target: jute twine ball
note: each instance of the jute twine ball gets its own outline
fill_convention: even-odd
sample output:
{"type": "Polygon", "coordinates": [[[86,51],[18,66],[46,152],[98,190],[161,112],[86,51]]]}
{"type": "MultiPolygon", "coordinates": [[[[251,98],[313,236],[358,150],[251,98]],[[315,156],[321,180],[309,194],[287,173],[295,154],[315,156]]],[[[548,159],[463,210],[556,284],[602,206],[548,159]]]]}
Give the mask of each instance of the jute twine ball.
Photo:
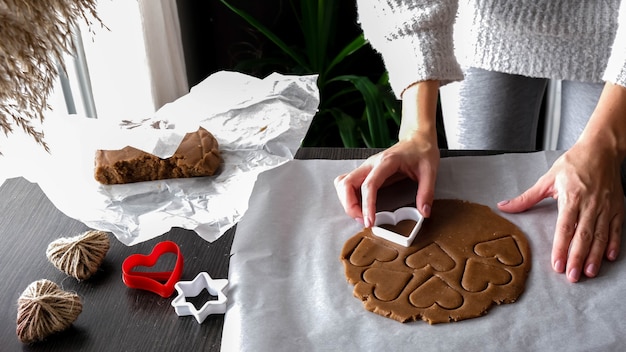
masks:
{"type": "Polygon", "coordinates": [[[67,274],[79,280],[85,280],[92,276],[98,269],[102,263],[110,247],[109,237],[106,232],[91,230],[77,236],[65,238],[60,238],[50,243],[47,249],[46,254],[49,261],[57,268],[67,274]]]}
{"type": "Polygon", "coordinates": [[[45,279],[41,279],[30,284],[18,299],[17,326],[16,331],[18,338],[25,343],[30,343],[42,340],[54,333],[62,331],[69,327],[77,318],[82,311],[82,304],[79,296],[73,293],[64,291],[58,287],[55,283],[45,279]]]}

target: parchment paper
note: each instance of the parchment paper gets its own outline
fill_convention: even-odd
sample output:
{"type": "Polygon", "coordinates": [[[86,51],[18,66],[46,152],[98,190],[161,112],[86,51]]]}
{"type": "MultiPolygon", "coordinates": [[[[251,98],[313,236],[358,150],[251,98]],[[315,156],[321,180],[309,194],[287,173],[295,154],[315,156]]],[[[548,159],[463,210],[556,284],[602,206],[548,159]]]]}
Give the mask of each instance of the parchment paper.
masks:
{"type": "Polygon", "coordinates": [[[49,154],[22,135],[15,135],[0,145],[5,156],[0,156],[0,178],[22,176],[38,184],[59,210],[93,228],[112,232],[123,244],[132,245],[159,236],[175,227],[193,230],[209,242],[217,239],[237,222],[247,209],[249,197],[258,174],[292,159],[303,138],[318,107],[319,97],[315,76],[287,76],[276,74],[261,79],[234,72],[221,71],[210,76],[191,89],[190,93],[161,108],[152,117],[133,120],[106,120],[60,115],[47,118],[43,126],[46,141],[50,147],[49,154]],[[101,185],[94,180],[94,158],[96,149],[118,149],[129,145],[164,158],[171,156],[186,133],[196,131],[201,125],[217,138],[224,163],[216,176],[143,182],[120,185],[101,185]]]}
{"type": "MultiPolygon", "coordinates": [[[[623,302],[626,291],[626,266],[623,259],[604,263],[598,277],[571,284],[563,275],[553,272],[550,265],[550,254],[556,218],[556,202],[550,199],[521,214],[505,214],[497,210],[496,203],[517,195],[533,184],[558,156],[559,152],[540,153],[442,159],[436,191],[436,198],[457,198],[485,204],[520,227],[528,236],[532,253],[532,267],[525,292],[516,303],[492,307],[486,316],[448,324],[430,325],[421,321],[403,324],[367,311],[352,293],[353,286],[346,281],[339,255],[345,241],[363,228],[345,215],[336,197],[332,181],[338,174],[352,170],[363,161],[295,160],[260,176],[251,197],[249,210],[238,225],[232,249],[229,278],[229,305],[226,311],[222,351],[501,351],[505,350],[580,351],[620,350],[626,345],[626,307],[623,302]]],[[[381,201],[402,205],[414,200],[414,185],[406,184],[404,190],[397,188],[380,192],[381,201]]]]}

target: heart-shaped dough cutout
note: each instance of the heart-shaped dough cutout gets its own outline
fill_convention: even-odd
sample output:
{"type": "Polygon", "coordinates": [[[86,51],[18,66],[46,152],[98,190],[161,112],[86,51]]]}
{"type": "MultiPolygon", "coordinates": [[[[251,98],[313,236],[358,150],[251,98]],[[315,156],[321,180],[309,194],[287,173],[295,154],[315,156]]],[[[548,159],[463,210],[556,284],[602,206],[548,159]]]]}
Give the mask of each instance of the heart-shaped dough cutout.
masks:
{"type": "Polygon", "coordinates": [[[410,301],[415,307],[422,308],[427,308],[436,304],[442,308],[451,310],[459,307],[463,304],[464,300],[462,295],[451,287],[443,280],[437,276],[433,276],[412,292],[409,297],[410,301]]]}
{"type": "Polygon", "coordinates": [[[439,272],[443,272],[452,270],[456,264],[454,260],[436,243],[432,243],[416,252],[406,258],[406,265],[415,269],[421,269],[428,266],[439,272]]]}
{"type": "Polygon", "coordinates": [[[363,238],[350,256],[350,261],[353,265],[360,266],[368,266],[374,263],[374,261],[385,262],[393,261],[398,256],[398,252],[395,249],[378,244],[367,238],[363,238]]]}
{"type": "Polygon", "coordinates": [[[392,212],[377,212],[374,226],[372,227],[372,231],[375,235],[408,248],[414,240],[423,222],[424,218],[415,207],[402,207],[392,212]],[[389,230],[380,225],[396,225],[404,220],[411,220],[415,221],[415,225],[408,236],[389,230]]]}
{"type": "Polygon", "coordinates": [[[382,301],[391,301],[399,297],[405,287],[412,278],[412,274],[408,272],[404,272],[377,268],[373,268],[366,270],[363,274],[364,281],[374,285],[373,291],[376,298],[382,301]]]}
{"type": "Polygon", "coordinates": [[[122,264],[123,280],[128,287],[150,291],[155,293],[164,298],[170,297],[173,293],[175,289],[175,285],[180,279],[183,269],[183,258],[179,248],[174,242],[168,241],[164,241],[157,244],[153,249],[151,253],[147,255],[139,254],[134,254],[128,257],[122,264]],[[176,263],[172,271],[158,272],[147,272],[135,271],[134,269],[138,267],[152,267],[156,264],[160,257],[167,253],[173,253],[177,255],[176,263]]]}
{"type": "Polygon", "coordinates": [[[476,244],[473,251],[478,255],[485,258],[493,257],[503,264],[511,266],[521,265],[523,261],[523,257],[514,239],[510,235],[505,237],[476,244]]]}
{"type": "Polygon", "coordinates": [[[490,284],[497,285],[504,285],[508,283],[513,279],[510,273],[502,268],[486,264],[474,259],[469,258],[467,261],[461,283],[462,287],[469,292],[478,292],[486,290],[490,284]]]}

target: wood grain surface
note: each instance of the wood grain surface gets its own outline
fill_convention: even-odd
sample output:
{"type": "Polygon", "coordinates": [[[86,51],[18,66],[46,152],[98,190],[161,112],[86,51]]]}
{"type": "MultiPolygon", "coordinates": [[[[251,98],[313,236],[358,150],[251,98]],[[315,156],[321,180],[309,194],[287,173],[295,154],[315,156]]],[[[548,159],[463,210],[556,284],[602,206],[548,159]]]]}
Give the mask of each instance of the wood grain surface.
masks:
{"type": "MultiPolygon", "coordinates": [[[[134,253],[148,254],[157,242],[170,239],[179,245],[184,257],[184,268],[182,280],[192,280],[199,272],[206,271],[212,278],[227,278],[231,245],[235,231],[235,227],[213,243],[206,242],[192,231],[176,228],[152,240],[130,247],[125,246],[111,235],[111,247],[98,273],[88,280],[81,282],[59,271],[48,262],[45,253],[48,244],[59,237],[75,236],[89,229],[83,224],[64,215],[49,201],[37,184],[33,184],[22,178],[14,178],[6,181],[0,189],[0,351],[220,351],[224,315],[213,315],[208,317],[203,324],[198,324],[192,316],[178,317],[169,303],[176,296],[164,299],[150,292],[126,288],[121,279],[121,265],[125,258],[134,253]],[[65,331],[54,335],[42,342],[26,345],[19,341],[16,334],[17,298],[31,282],[43,278],[51,280],[66,290],[76,292],[83,300],[83,311],[72,327],[65,331]]],[[[361,159],[381,150],[379,149],[306,148],[299,150],[295,156],[299,159],[361,159]]],[[[443,152],[441,156],[462,155],[467,153],[443,152]]]]}
{"type": "MultiPolygon", "coordinates": [[[[91,278],[81,282],[57,270],[47,259],[45,253],[48,244],[57,238],[77,235],[89,229],[85,225],[66,216],[55,208],[36,184],[32,184],[22,178],[8,179],[0,188],[0,277],[2,284],[0,288],[0,351],[169,351],[178,350],[201,351],[219,351],[224,315],[209,316],[203,324],[198,324],[193,317],[178,317],[169,303],[176,295],[166,299],[150,292],[126,288],[121,279],[121,265],[125,258],[134,253],[148,254],[156,243],[167,239],[178,243],[184,258],[183,280],[192,280],[200,271],[205,271],[214,278],[226,278],[234,228],[214,243],[207,243],[192,231],[176,228],[158,238],[130,247],[125,246],[111,235],[111,247],[99,271],[91,278]],[[71,328],[42,342],[26,345],[19,341],[16,334],[17,298],[31,282],[44,278],[55,282],[65,290],[75,292],[82,298],[83,311],[71,328]]],[[[166,266],[169,259],[165,257],[160,265],[166,266]]]]}

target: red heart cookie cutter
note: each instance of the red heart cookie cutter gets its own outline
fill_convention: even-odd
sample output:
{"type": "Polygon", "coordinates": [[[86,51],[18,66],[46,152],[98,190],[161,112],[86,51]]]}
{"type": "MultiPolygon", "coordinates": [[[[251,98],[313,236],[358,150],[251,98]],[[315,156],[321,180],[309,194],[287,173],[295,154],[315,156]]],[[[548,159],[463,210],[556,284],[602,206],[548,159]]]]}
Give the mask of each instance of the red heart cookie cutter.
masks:
{"type": "Polygon", "coordinates": [[[183,268],[183,257],[177,244],[171,241],[164,241],[157,244],[149,255],[138,254],[134,254],[125,259],[122,265],[122,278],[124,283],[130,288],[146,290],[157,294],[164,298],[170,297],[173,293],[175,289],[175,285],[179,280],[182,274],[183,268]],[[133,269],[139,266],[151,267],[155,265],[160,257],[167,253],[173,253],[177,255],[176,263],[172,271],[158,272],[143,272],[133,271],[133,269]]]}

